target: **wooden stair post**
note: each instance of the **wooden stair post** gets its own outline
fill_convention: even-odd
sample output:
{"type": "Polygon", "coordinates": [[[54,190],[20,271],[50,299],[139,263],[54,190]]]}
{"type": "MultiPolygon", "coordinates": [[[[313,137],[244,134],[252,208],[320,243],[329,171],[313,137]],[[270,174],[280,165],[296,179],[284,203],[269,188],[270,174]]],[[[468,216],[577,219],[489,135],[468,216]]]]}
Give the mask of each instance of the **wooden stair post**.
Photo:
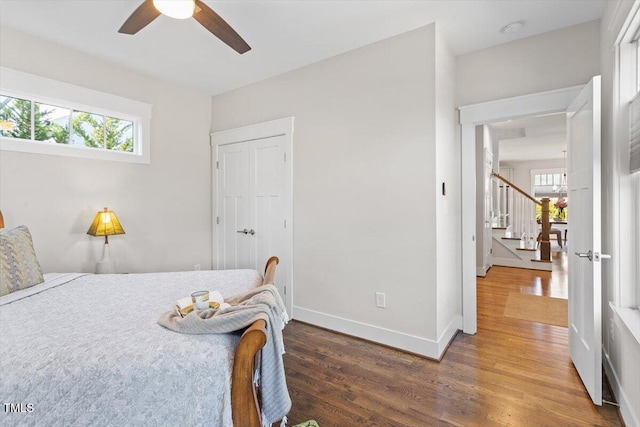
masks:
{"type": "Polygon", "coordinates": [[[540,238],[540,260],[545,261],[551,261],[551,245],[549,239],[550,230],[549,215],[549,207],[550,199],[546,197],[541,199],[542,205],[541,213],[541,218],[542,230],[540,238]]]}

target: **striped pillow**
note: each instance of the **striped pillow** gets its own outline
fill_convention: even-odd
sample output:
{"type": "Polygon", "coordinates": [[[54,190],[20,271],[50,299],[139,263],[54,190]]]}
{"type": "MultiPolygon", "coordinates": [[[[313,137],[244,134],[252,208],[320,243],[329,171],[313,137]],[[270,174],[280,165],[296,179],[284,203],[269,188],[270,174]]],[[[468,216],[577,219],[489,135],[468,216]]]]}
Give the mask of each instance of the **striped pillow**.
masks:
{"type": "Polygon", "coordinates": [[[43,282],[44,281],[42,271],[35,254],[31,235],[27,227],[23,225],[10,230],[4,229],[0,229],[0,297],[12,292],[30,287],[43,282]]]}

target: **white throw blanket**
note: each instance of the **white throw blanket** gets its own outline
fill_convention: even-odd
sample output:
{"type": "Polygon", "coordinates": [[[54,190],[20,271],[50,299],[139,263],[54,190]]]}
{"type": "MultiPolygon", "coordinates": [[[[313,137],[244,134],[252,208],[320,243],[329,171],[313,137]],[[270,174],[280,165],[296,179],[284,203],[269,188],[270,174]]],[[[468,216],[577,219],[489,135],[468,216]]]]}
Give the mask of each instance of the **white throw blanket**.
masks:
{"type": "Polygon", "coordinates": [[[247,327],[257,320],[262,319],[267,323],[268,338],[265,346],[262,350],[259,371],[261,380],[263,425],[269,426],[273,423],[280,420],[284,420],[291,407],[291,402],[287,387],[282,356],[284,349],[282,330],[289,319],[284,304],[274,285],[262,285],[246,292],[226,299],[230,306],[216,311],[211,309],[197,312],[193,312],[182,318],[173,310],[163,314],[158,321],[160,325],[177,332],[188,334],[221,334],[237,331],[247,327]]]}

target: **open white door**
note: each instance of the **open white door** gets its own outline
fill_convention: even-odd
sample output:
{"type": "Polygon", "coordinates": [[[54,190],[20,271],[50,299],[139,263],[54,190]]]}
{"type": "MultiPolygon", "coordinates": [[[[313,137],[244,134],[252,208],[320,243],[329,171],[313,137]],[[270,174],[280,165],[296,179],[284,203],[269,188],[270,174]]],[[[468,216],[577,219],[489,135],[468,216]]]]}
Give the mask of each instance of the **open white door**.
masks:
{"type": "Polygon", "coordinates": [[[600,76],[595,76],[584,88],[567,110],[569,170],[568,183],[568,201],[571,208],[571,223],[568,264],[569,308],[569,348],[571,358],[588,392],[596,405],[602,405],[601,315],[601,174],[600,169],[601,147],[601,106],[600,93],[601,87],[600,76]]]}

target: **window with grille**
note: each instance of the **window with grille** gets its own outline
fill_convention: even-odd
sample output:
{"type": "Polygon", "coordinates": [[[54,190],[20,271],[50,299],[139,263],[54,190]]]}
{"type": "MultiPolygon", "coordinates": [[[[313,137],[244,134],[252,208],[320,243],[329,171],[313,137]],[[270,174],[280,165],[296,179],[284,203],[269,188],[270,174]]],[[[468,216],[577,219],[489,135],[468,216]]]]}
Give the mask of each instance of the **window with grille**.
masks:
{"type": "Polygon", "coordinates": [[[150,128],[151,106],[140,102],[0,67],[0,149],[5,150],[75,157],[111,160],[139,163],[150,163],[150,128]]]}

